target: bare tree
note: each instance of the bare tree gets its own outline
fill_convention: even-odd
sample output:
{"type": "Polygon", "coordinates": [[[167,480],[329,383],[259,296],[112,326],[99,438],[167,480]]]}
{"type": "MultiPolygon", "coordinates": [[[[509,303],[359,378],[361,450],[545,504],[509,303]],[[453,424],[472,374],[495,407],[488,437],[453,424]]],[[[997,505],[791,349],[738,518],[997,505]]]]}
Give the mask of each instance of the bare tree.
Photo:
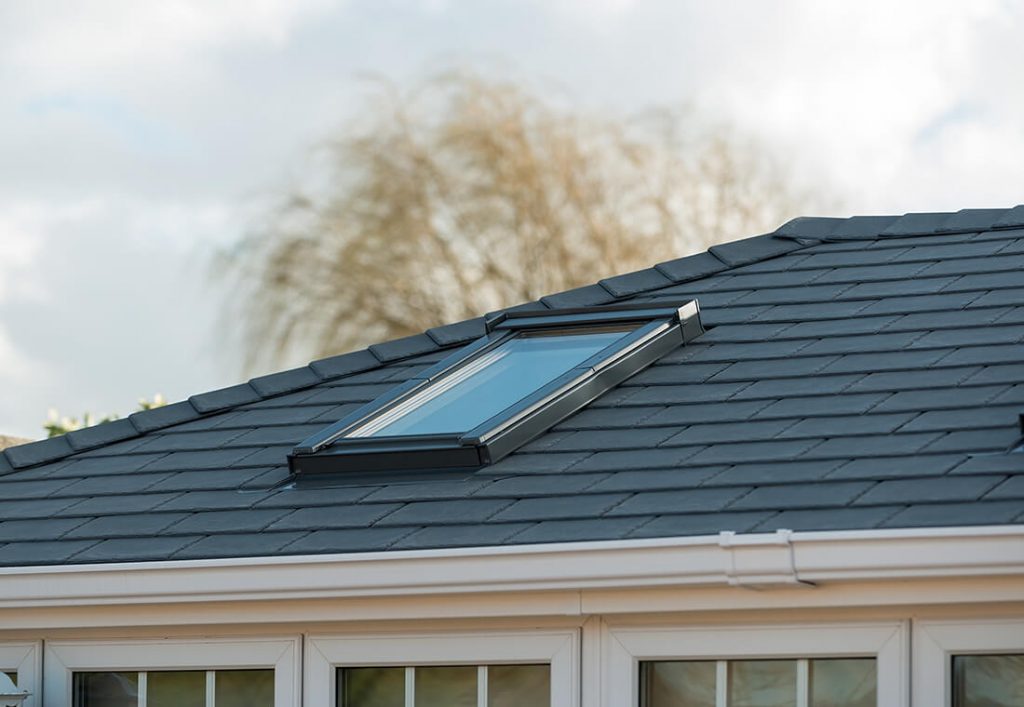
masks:
{"type": "Polygon", "coordinates": [[[322,186],[291,194],[265,229],[247,236],[232,262],[246,291],[242,311],[250,369],[289,358],[328,355],[389,338],[399,337],[694,252],[718,241],[766,231],[793,214],[804,199],[782,180],[763,149],[721,130],[696,129],[686,115],[659,113],[627,121],[594,118],[547,101],[520,85],[459,72],[434,78],[405,93],[385,83],[362,120],[349,125],[327,146],[328,176],[322,186]]]}

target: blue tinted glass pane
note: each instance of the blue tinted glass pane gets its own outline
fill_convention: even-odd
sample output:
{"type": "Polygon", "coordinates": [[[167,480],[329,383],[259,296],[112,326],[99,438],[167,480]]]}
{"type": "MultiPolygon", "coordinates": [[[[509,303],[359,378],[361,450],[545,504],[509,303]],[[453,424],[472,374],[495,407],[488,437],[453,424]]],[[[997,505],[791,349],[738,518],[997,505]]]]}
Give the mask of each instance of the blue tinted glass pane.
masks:
{"type": "Polygon", "coordinates": [[[411,399],[407,412],[379,427],[371,423],[351,436],[382,436],[460,433],[465,432],[526,397],[612,343],[626,335],[627,331],[601,332],[566,335],[518,336],[473,360],[411,399]]]}

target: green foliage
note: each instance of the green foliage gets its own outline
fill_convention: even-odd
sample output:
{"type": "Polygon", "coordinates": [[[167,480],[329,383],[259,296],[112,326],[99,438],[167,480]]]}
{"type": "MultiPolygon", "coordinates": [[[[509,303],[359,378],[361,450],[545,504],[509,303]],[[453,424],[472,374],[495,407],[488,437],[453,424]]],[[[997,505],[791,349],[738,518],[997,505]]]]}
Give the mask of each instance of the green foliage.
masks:
{"type": "MultiPolygon", "coordinates": [[[[55,409],[49,409],[47,421],[43,424],[43,428],[47,433],[48,438],[59,436],[68,432],[119,419],[118,415],[114,414],[98,417],[89,412],[85,412],[81,418],[61,416],[55,409]]],[[[138,402],[138,410],[149,410],[166,405],[166,399],[158,392],[151,401],[141,397],[138,402]]]]}

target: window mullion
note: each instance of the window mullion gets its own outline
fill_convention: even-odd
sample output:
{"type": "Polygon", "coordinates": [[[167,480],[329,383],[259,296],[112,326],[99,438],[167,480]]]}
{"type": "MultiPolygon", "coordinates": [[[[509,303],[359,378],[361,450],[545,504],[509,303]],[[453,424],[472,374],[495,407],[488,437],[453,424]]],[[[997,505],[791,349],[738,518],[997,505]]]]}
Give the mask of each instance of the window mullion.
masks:
{"type": "Polygon", "coordinates": [[[728,707],[729,703],[728,686],[728,662],[724,660],[720,660],[716,662],[716,707],[728,707]]]}
{"type": "Polygon", "coordinates": [[[405,707],[415,707],[415,667],[405,667],[405,707]]]}
{"type": "Polygon", "coordinates": [[[809,671],[809,662],[806,658],[797,660],[796,673],[797,686],[796,695],[796,707],[809,707],[810,701],[810,689],[809,682],[810,678],[809,671]]]}
{"type": "Polygon", "coordinates": [[[137,691],[138,691],[137,700],[137,707],[146,707],[148,694],[148,672],[138,672],[137,691]]]}
{"type": "Polygon", "coordinates": [[[488,669],[486,665],[481,665],[477,667],[478,673],[477,678],[478,692],[477,703],[478,707],[488,707],[488,669]]]}
{"type": "Polygon", "coordinates": [[[206,707],[215,707],[216,691],[216,672],[211,670],[206,672],[206,681],[205,686],[206,702],[205,700],[206,707]]]}

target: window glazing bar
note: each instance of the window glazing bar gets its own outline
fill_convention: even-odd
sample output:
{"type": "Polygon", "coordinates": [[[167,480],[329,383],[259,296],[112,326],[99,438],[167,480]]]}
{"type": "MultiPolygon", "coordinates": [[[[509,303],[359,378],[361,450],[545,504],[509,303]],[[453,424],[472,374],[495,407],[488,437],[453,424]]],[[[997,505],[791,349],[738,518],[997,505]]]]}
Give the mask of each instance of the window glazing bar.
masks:
{"type": "Polygon", "coordinates": [[[477,707],[488,707],[488,669],[486,665],[480,665],[477,669],[477,684],[478,688],[477,707]]]}
{"type": "Polygon", "coordinates": [[[798,659],[796,667],[796,678],[797,682],[796,689],[796,707],[809,707],[810,697],[810,688],[809,663],[808,659],[798,659]]]}
{"type": "Polygon", "coordinates": [[[728,662],[724,660],[718,660],[716,664],[716,707],[729,707],[728,682],[728,662]]]}
{"type": "Polygon", "coordinates": [[[415,707],[415,667],[405,667],[405,707],[415,707]]]}
{"type": "Polygon", "coordinates": [[[146,707],[148,694],[148,672],[138,672],[137,691],[137,707],[146,707]]]}
{"type": "Polygon", "coordinates": [[[206,671],[205,691],[206,699],[205,701],[206,707],[215,707],[216,693],[216,672],[212,670],[206,671]]]}

